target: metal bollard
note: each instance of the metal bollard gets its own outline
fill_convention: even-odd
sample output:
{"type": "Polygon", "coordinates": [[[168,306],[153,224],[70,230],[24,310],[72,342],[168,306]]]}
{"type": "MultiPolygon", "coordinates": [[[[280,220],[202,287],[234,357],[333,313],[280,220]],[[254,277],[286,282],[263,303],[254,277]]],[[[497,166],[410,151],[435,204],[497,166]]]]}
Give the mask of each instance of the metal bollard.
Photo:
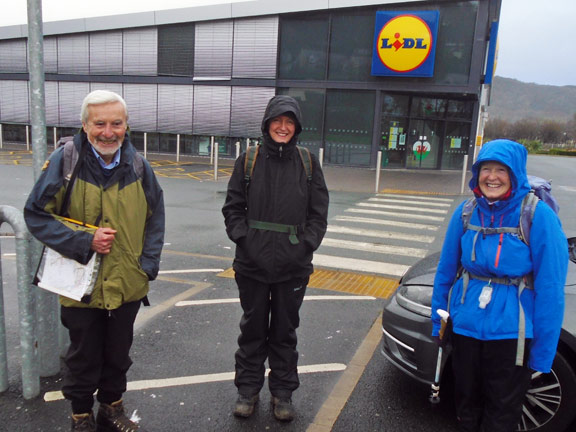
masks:
{"type": "Polygon", "coordinates": [[[214,179],[215,181],[218,180],[218,158],[219,146],[217,142],[215,142],[213,146],[214,160],[214,179]]]}
{"type": "MultiPolygon", "coordinates": [[[[19,312],[20,338],[22,361],[21,371],[23,395],[25,399],[31,399],[37,396],[40,391],[39,368],[36,332],[36,299],[35,292],[31,283],[30,259],[29,246],[30,235],[26,227],[22,212],[13,207],[1,205],[0,210],[0,225],[4,222],[8,222],[14,230],[16,242],[17,279],[19,312]]],[[[7,364],[2,367],[7,371],[7,364]]]]}
{"type": "Polygon", "coordinates": [[[238,142],[237,141],[235,145],[236,147],[236,160],[240,155],[240,149],[241,145],[239,141],[238,142]]]}

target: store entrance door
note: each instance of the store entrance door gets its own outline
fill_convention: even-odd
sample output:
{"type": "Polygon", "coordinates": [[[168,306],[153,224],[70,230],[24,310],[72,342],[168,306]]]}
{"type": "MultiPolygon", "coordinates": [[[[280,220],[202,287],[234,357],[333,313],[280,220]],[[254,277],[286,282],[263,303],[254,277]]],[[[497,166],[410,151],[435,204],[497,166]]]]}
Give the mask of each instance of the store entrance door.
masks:
{"type": "Polygon", "coordinates": [[[415,169],[434,169],[438,168],[439,153],[442,141],[442,130],[443,122],[436,120],[422,120],[412,119],[410,122],[410,134],[406,151],[406,168],[415,169]]]}

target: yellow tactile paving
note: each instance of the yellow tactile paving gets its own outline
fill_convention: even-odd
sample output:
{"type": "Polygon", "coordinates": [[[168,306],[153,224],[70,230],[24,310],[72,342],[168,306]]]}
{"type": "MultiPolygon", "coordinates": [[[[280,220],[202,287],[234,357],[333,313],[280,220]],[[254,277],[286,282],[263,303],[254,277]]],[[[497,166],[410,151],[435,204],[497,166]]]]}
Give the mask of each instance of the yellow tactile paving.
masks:
{"type": "MultiPolygon", "coordinates": [[[[390,279],[378,276],[357,273],[338,271],[323,269],[316,269],[310,278],[308,286],[312,288],[324,289],[334,291],[343,292],[351,294],[371,296],[379,298],[387,298],[395,292],[398,283],[398,279],[390,279]]],[[[230,268],[218,274],[218,276],[229,278],[234,278],[234,270],[230,268]]]]}

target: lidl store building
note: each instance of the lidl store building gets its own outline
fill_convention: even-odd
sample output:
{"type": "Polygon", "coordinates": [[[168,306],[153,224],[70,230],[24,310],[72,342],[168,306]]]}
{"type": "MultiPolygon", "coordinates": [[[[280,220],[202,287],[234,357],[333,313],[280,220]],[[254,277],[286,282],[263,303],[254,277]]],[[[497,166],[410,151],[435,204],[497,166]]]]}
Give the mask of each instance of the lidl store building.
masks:
{"type": "MultiPolygon", "coordinates": [[[[304,0],[280,1],[256,0],[209,6],[44,23],[44,59],[47,135],[51,145],[55,136],[72,134],[81,125],[79,115],[82,98],[93,89],[110,89],[123,95],[128,105],[132,142],[142,150],[146,135],[147,151],[195,156],[208,154],[210,137],[214,136],[222,156],[235,157],[235,142],[256,141],[260,135],[260,124],[267,101],[275,94],[288,94],[299,100],[305,121],[299,143],[322,155],[325,164],[375,168],[378,151],[382,151],[382,167],[422,169],[461,169],[465,154],[472,155],[482,133],[483,112],[489,93],[501,0],[438,1],[404,1],[304,0]]],[[[26,142],[26,126],[30,121],[26,26],[0,27],[0,120],[3,142],[26,142]]]]}

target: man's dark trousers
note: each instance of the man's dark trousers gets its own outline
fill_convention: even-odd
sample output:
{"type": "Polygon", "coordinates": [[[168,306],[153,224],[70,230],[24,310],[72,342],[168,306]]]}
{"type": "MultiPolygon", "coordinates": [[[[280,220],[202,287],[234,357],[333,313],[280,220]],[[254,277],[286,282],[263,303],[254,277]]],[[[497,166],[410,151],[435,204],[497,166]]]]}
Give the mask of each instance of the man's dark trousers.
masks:
{"type": "Polygon", "coordinates": [[[126,391],[126,374],[132,363],[129,354],[133,339],[133,326],[141,301],[124,304],[117,309],[110,311],[102,309],[65,307],[61,307],[61,320],[63,324],[69,331],[71,343],[65,359],[66,369],[62,390],[65,398],[71,400],[73,413],[84,413],[92,411],[94,391],[98,390],[97,398],[99,402],[109,404],[122,398],[122,394],[126,391]]]}
{"type": "Polygon", "coordinates": [[[273,396],[281,398],[291,397],[292,392],[298,388],[299,382],[297,371],[298,353],[296,349],[297,341],[296,329],[299,325],[299,310],[302,304],[309,278],[300,278],[278,283],[264,283],[237,273],[235,277],[238,286],[243,315],[240,322],[241,333],[238,339],[239,348],[235,354],[236,366],[235,384],[240,394],[250,397],[258,393],[264,385],[265,363],[267,357],[271,371],[268,378],[270,391],[273,396]]]}

